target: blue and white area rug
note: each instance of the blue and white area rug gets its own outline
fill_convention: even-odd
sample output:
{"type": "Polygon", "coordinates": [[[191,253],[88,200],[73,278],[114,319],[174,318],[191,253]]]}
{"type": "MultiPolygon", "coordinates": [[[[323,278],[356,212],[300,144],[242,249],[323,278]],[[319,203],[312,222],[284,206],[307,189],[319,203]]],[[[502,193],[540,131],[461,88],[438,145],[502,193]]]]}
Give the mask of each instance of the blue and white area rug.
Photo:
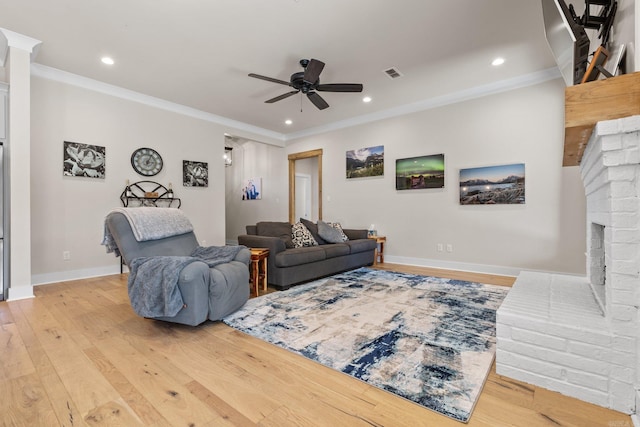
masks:
{"type": "Polygon", "coordinates": [[[243,332],[299,354],[457,420],[467,422],[492,364],[495,353],[495,313],[510,288],[470,282],[361,268],[279,292],[252,299],[241,309],[223,320],[226,324],[243,332]]]}

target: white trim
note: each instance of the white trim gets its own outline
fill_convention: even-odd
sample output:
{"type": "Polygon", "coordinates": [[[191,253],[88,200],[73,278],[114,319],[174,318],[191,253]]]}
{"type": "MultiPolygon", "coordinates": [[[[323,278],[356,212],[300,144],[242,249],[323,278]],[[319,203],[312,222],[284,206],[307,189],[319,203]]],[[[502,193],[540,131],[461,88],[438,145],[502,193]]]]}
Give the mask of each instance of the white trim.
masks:
{"type": "Polygon", "coordinates": [[[165,110],[263,136],[284,142],[282,146],[286,146],[286,142],[296,139],[403,115],[453,104],[490,95],[533,85],[561,77],[560,73],[557,67],[512,78],[413,103],[312,128],[288,134],[283,134],[242,122],[234,120],[154,97],[78,75],[39,64],[33,63],[31,67],[32,76],[48,79],[140,103],[165,110]]]}
{"type": "Polygon", "coordinates": [[[8,296],[7,301],[13,301],[25,299],[34,298],[33,290],[33,286],[29,285],[30,286],[9,287],[8,292],[8,296]]]}
{"type": "Polygon", "coordinates": [[[286,135],[286,141],[290,141],[298,138],[310,136],[376,121],[449,105],[507,91],[538,84],[561,77],[559,69],[556,67],[528,74],[505,80],[495,82],[432,98],[377,112],[348,119],[313,128],[308,129],[286,135]]]}
{"type": "Polygon", "coordinates": [[[36,286],[53,283],[97,277],[105,276],[109,275],[120,274],[120,266],[116,264],[112,266],[78,270],[49,273],[36,275],[32,275],[32,284],[36,286]]]}
{"type": "Polygon", "coordinates": [[[460,262],[418,258],[394,256],[385,254],[385,263],[397,264],[414,266],[427,267],[460,271],[492,274],[517,277],[523,269],[518,268],[507,267],[479,264],[473,264],[460,262]]]}
{"type": "Polygon", "coordinates": [[[280,141],[286,141],[285,135],[252,125],[213,114],[158,98],[146,95],[127,89],[64,71],[39,64],[33,63],[31,67],[32,76],[38,77],[71,85],[120,98],[176,113],[240,130],[253,133],[280,141]]]}
{"type": "MultiPolygon", "coordinates": [[[[39,40],[20,34],[4,28],[0,28],[0,33],[3,34],[7,41],[7,46],[11,47],[15,47],[22,50],[29,52],[31,55],[31,60],[32,62],[37,55],[39,47],[42,42],[39,40]]],[[[4,58],[2,62],[4,65],[4,58]]]]}

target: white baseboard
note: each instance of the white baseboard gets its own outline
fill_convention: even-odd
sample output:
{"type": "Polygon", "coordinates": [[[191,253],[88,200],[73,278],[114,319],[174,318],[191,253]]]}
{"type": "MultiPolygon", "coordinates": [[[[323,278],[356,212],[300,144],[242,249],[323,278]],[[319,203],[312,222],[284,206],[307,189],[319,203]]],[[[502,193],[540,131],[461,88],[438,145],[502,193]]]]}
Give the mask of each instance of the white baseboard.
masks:
{"type": "Polygon", "coordinates": [[[34,298],[33,287],[34,286],[29,285],[25,286],[19,286],[8,289],[7,301],[14,301],[24,299],[34,298]]]}
{"type": "MultiPolygon", "coordinates": [[[[116,274],[120,274],[120,265],[114,265],[112,266],[69,271],[49,273],[37,275],[32,275],[32,283],[34,286],[61,282],[65,281],[82,279],[103,276],[116,274]]],[[[124,272],[129,271],[125,265],[124,272]]],[[[11,294],[11,287],[9,291],[11,294]]]]}
{"type": "Polygon", "coordinates": [[[397,264],[436,268],[471,272],[509,276],[518,276],[522,269],[519,268],[467,263],[418,258],[393,256],[385,255],[385,262],[397,264]]]}
{"type": "MultiPolygon", "coordinates": [[[[509,267],[448,261],[430,259],[385,255],[385,262],[396,264],[436,268],[499,275],[516,277],[524,270],[530,270],[514,267],[509,267]]],[[[96,277],[116,274],[120,274],[120,266],[116,264],[112,266],[60,272],[49,273],[32,276],[32,284],[34,286],[65,281],[96,277]]],[[[20,288],[14,292],[16,296],[12,296],[12,288],[9,289],[9,294],[11,299],[31,298],[33,295],[32,291],[24,290],[20,288]]],[[[237,241],[229,239],[225,244],[234,245],[238,245],[237,241]]],[[[567,274],[568,273],[543,271],[546,273],[567,274]]],[[[128,272],[126,265],[123,271],[128,272]]]]}

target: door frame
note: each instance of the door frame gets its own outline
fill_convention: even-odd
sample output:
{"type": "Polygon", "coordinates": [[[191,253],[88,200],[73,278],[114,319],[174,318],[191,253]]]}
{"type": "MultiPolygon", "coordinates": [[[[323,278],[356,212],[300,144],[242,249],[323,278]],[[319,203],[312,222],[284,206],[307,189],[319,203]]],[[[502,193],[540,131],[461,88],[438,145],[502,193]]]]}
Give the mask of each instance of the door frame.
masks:
{"type": "Polygon", "coordinates": [[[318,220],[322,220],[322,161],[323,149],[316,149],[303,152],[288,154],[289,174],[289,222],[294,225],[295,221],[295,160],[317,157],[318,167],[318,220]]]}

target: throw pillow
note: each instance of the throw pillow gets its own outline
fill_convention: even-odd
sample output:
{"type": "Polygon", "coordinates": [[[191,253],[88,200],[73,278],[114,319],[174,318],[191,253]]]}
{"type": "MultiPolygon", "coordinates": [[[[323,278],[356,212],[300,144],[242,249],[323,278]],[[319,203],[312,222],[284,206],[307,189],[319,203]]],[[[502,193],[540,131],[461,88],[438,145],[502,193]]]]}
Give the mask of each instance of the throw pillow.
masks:
{"type": "Polygon", "coordinates": [[[265,221],[263,222],[258,222],[256,225],[256,229],[257,235],[264,236],[273,237],[277,237],[284,241],[286,248],[293,248],[294,246],[291,236],[292,234],[292,228],[290,223],[286,222],[279,222],[265,221]]]}
{"type": "Polygon", "coordinates": [[[318,231],[321,237],[327,241],[331,243],[341,243],[349,239],[347,237],[343,232],[341,227],[339,223],[327,223],[323,221],[319,220],[318,223],[318,231]]]}
{"type": "Polygon", "coordinates": [[[345,234],[341,225],[342,224],[335,222],[337,223],[327,223],[331,226],[339,231],[341,235],[343,241],[348,241],[349,239],[347,235],[345,234]]]}
{"type": "Polygon", "coordinates": [[[314,246],[317,246],[318,244],[308,229],[300,222],[296,222],[292,227],[292,240],[295,248],[314,246]]]}
{"type": "Polygon", "coordinates": [[[327,243],[319,234],[318,231],[318,225],[309,220],[302,218],[300,218],[300,222],[305,225],[305,226],[311,233],[319,245],[323,245],[327,243]]]}

